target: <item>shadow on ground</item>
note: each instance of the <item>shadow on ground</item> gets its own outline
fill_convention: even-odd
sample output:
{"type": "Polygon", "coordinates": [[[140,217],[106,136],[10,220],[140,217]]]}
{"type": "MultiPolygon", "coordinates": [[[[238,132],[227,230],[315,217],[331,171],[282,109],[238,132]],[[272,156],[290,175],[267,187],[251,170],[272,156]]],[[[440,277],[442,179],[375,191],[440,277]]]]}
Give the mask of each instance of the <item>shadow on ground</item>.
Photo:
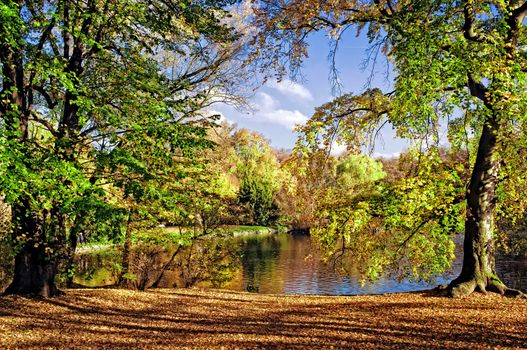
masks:
{"type": "Polygon", "coordinates": [[[286,348],[363,348],[440,349],[519,348],[527,346],[527,301],[491,295],[478,295],[463,299],[434,298],[433,292],[349,297],[303,296],[276,296],[220,291],[178,290],[157,290],[144,292],[102,289],[98,290],[68,290],[65,296],[55,299],[33,300],[16,297],[0,297],[0,348],[91,348],[95,349],[114,348],[263,348],[267,349],[286,348]]]}

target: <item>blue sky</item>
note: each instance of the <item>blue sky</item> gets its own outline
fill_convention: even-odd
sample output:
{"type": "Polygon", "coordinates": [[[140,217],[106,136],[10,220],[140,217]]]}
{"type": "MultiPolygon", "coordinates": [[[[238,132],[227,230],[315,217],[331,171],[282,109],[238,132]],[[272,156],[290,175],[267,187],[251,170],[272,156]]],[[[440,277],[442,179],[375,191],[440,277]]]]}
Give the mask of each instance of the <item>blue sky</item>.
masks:
{"type": "MultiPolygon", "coordinates": [[[[236,123],[238,127],[251,129],[259,132],[271,141],[273,147],[288,149],[292,148],[297,137],[293,131],[295,123],[304,123],[313,113],[315,108],[333,99],[331,84],[329,80],[330,70],[328,61],[329,41],[323,34],[319,33],[310,38],[309,58],[305,62],[301,71],[302,77],[298,77],[293,81],[285,78],[282,82],[272,80],[256,91],[250,101],[254,111],[239,111],[230,106],[218,104],[213,107],[214,112],[218,112],[231,123],[236,123]]],[[[363,90],[368,80],[369,70],[364,71],[361,67],[364,60],[367,56],[368,41],[363,34],[358,38],[351,31],[340,44],[337,56],[337,66],[342,87],[342,93],[354,92],[359,93],[363,90]]],[[[394,133],[388,125],[382,132],[382,140],[377,143],[374,151],[377,156],[389,156],[397,154],[407,147],[407,143],[401,140],[394,139],[394,133]]],[[[386,79],[384,65],[379,63],[372,87],[378,87],[387,92],[390,88],[390,81],[386,79]]],[[[379,55],[379,60],[385,59],[379,55]]]]}

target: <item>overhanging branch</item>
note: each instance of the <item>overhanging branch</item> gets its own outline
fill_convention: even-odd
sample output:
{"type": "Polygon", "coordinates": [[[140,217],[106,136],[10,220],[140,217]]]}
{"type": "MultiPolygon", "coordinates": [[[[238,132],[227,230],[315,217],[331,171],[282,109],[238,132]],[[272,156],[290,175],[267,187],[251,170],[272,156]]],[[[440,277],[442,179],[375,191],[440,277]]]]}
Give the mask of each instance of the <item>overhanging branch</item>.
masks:
{"type": "Polygon", "coordinates": [[[474,0],[469,0],[465,2],[463,10],[464,17],[465,21],[463,25],[463,31],[464,37],[468,40],[475,42],[486,42],[487,40],[484,35],[476,32],[475,25],[475,12],[473,6],[474,0]]]}
{"type": "Polygon", "coordinates": [[[477,98],[483,102],[487,108],[491,109],[491,105],[488,101],[487,96],[486,98],[487,89],[482,83],[475,81],[471,75],[469,73],[468,78],[468,85],[469,91],[472,96],[477,98]]]}

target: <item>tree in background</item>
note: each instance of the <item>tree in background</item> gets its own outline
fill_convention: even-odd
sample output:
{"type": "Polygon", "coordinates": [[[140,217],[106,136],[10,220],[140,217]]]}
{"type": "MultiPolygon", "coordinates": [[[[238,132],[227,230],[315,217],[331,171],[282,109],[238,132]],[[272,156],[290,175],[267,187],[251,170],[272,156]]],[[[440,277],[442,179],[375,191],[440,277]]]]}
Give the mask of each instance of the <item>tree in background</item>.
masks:
{"type": "Polygon", "coordinates": [[[336,159],[322,151],[316,151],[309,154],[294,152],[284,159],[282,163],[283,168],[291,175],[291,179],[289,188],[284,188],[278,194],[282,214],[289,222],[290,227],[295,231],[303,232],[307,233],[314,222],[315,218],[315,211],[318,200],[323,194],[327,188],[335,185],[335,178],[334,174],[336,163],[336,159]]]}
{"type": "MultiPolygon", "coordinates": [[[[497,1],[476,2],[472,1],[372,1],[350,0],[337,2],[297,1],[267,1],[256,5],[256,22],[260,29],[260,36],[256,39],[259,49],[257,54],[269,59],[271,66],[282,68],[288,62],[293,71],[298,69],[307,53],[307,37],[311,32],[328,31],[333,40],[333,54],[344,33],[351,29],[366,30],[372,46],[373,58],[370,63],[374,65],[377,61],[375,53],[384,54],[394,73],[394,91],[385,93],[377,89],[370,89],[359,95],[348,94],[336,99],[327,113],[316,113],[306,129],[309,138],[316,134],[330,141],[336,134],[352,147],[364,145],[366,136],[375,136],[378,128],[387,122],[394,126],[399,136],[415,139],[424,151],[428,145],[438,142],[439,123],[443,120],[449,120],[450,139],[467,147],[467,140],[471,135],[476,145],[470,159],[471,175],[465,192],[466,214],[464,228],[464,246],[463,267],[459,277],[450,283],[449,291],[452,296],[464,296],[476,290],[516,294],[502,283],[496,274],[495,263],[496,215],[502,211],[499,203],[526,186],[525,177],[516,172],[524,166],[527,95],[525,87],[527,63],[523,48],[526,40],[524,20],[527,13],[527,3],[520,1],[503,2],[497,1]]],[[[526,200],[520,198],[515,206],[506,210],[508,215],[517,216],[525,210],[526,200]]]]}
{"type": "Polygon", "coordinates": [[[287,175],[281,170],[278,162],[267,140],[257,133],[248,131],[247,129],[242,129],[234,133],[233,138],[237,159],[236,172],[238,176],[240,184],[238,196],[240,203],[247,208],[251,223],[258,225],[270,225],[276,223],[278,216],[278,206],[276,202],[276,194],[278,190],[283,184],[287,175]]]}
{"type": "Polygon", "coordinates": [[[356,155],[352,154],[345,157],[339,161],[336,167],[336,181],[339,189],[340,189],[344,192],[352,190],[371,182],[374,182],[383,179],[386,175],[382,168],[382,164],[378,162],[370,157],[363,155],[356,155]]]}

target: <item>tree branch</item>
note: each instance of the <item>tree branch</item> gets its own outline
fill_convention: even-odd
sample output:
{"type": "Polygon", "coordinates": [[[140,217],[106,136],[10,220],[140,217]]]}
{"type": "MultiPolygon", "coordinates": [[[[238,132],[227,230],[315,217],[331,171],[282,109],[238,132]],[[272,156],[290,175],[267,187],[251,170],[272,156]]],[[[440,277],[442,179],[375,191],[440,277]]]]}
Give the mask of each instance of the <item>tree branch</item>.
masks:
{"type": "MultiPolygon", "coordinates": [[[[342,118],[354,113],[363,111],[368,112],[376,112],[374,109],[363,107],[359,108],[355,108],[347,111],[336,116],[333,116],[332,119],[335,118],[342,118]]],[[[388,110],[381,110],[383,111],[378,111],[377,114],[380,115],[387,114],[388,112],[388,110]]]]}
{"type": "Polygon", "coordinates": [[[524,2],[522,5],[513,10],[507,20],[509,27],[507,38],[508,43],[509,41],[514,46],[516,46],[519,34],[518,30],[523,21],[527,15],[527,2],[524,2]]]}
{"type": "Polygon", "coordinates": [[[50,122],[44,119],[39,117],[36,113],[32,113],[31,115],[31,119],[39,123],[45,127],[54,137],[58,137],[58,133],[50,122]]]}
{"type": "Polygon", "coordinates": [[[410,239],[416,235],[422,227],[430,221],[430,219],[429,219],[421,222],[409,235],[405,240],[401,243],[396,252],[397,254],[410,240],[410,239]]]}
{"type": "Polygon", "coordinates": [[[524,18],[527,16],[527,1],[526,1],[519,7],[512,11],[510,18],[515,19],[518,24],[522,23],[524,18]]]}
{"type": "Polygon", "coordinates": [[[32,89],[36,91],[43,96],[46,101],[48,109],[52,109],[57,106],[57,102],[54,102],[50,95],[45,91],[44,87],[37,85],[33,85],[32,89]]]}
{"type": "Polygon", "coordinates": [[[466,0],[463,11],[465,21],[463,25],[463,31],[464,37],[468,40],[475,42],[487,42],[486,38],[482,35],[476,32],[474,27],[475,23],[475,15],[473,7],[473,0],[466,0]]]}
{"type": "Polygon", "coordinates": [[[468,86],[470,93],[472,96],[477,98],[483,102],[487,108],[492,109],[492,105],[488,102],[487,96],[486,98],[487,89],[484,85],[479,82],[475,81],[469,73],[468,76],[468,86]]]}
{"type": "MultiPolygon", "coordinates": [[[[389,5],[389,9],[386,9],[380,2],[380,0],[374,0],[374,3],[378,6],[376,6],[379,11],[383,16],[388,18],[392,17],[393,14],[391,6],[389,5]]],[[[389,4],[389,0],[388,3],[389,4]]]]}

